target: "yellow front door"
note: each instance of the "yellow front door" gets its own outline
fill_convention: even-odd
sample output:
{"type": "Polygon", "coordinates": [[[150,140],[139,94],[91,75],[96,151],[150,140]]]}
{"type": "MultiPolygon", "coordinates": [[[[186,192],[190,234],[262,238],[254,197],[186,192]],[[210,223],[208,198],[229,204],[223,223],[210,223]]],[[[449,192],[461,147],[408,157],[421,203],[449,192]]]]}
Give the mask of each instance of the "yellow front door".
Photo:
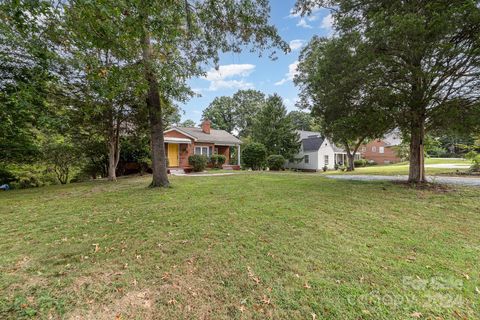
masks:
{"type": "Polygon", "coordinates": [[[171,167],[175,167],[179,166],[179,148],[178,144],[168,144],[168,166],[171,167]]]}

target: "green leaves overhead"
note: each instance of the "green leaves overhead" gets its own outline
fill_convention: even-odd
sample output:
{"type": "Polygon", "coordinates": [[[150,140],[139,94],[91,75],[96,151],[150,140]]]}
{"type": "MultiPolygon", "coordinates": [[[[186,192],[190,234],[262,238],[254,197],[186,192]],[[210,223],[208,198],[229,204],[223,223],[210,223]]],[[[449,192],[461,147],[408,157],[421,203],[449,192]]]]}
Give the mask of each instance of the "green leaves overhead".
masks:
{"type": "MultiPolygon", "coordinates": [[[[471,120],[471,114],[480,100],[478,89],[480,85],[480,8],[477,1],[468,0],[448,1],[437,0],[427,1],[312,0],[297,0],[296,11],[302,14],[308,14],[317,7],[331,7],[337,37],[328,41],[327,47],[357,36],[360,41],[353,52],[358,53],[365,58],[358,66],[343,65],[342,70],[358,70],[348,78],[331,76],[335,85],[342,85],[355,78],[355,74],[373,80],[377,92],[385,91],[388,100],[379,102],[403,133],[411,137],[410,146],[410,181],[415,182],[425,181],[423,161],[424,136],[427,131],[451,126],[453,122],[445,123],[445,115],[461,113],[471,120]]],[[[303,55],[312,57],[312,66],[316,58],[307,50],[303,55]]],[[[313,88],[304,95],[316,95],[313,88]]],[[[383,96],[375,94],[375,98],[383,96]]],[[[333,61],[336,55],[331,55],[333,61]]]]}

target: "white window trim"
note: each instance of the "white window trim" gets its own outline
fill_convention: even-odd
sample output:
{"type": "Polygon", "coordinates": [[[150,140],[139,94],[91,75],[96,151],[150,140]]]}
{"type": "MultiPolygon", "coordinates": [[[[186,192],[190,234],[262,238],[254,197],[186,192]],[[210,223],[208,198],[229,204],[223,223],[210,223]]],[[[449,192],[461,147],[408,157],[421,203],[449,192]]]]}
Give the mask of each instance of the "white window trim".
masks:
{"type": "Polygon", "coordinates": [[[384,147],[380,146],[382,147],[379,147],[379,153],[384,154],[384,147]]]}
{"type": "Polygon", "coordinates": [[[329,165],[329,155],[324,155],[324,165],[327,166],[329,165]]]}
{"type": "Polygon", "coordinates": [[[208,146],[195,146],[194,150],[194,154],[197,155],[206,155],[208,158],[210,155],[210,147],[208,146]],[[197,148],[200,149],[200,152],[197,152],[197,148]],[[207,150],[206,151],[206,152],[203,151],[207,150]]]}
{"type": "Polygon", "coordinates": [[[372,152],[376,152],[376,146],[372,146],[372,152]]]}
{"type": "Polygon", "coordinates": [[[305,164],[309,164],[309,155],[304,155],[304,162],[305,164]]]}

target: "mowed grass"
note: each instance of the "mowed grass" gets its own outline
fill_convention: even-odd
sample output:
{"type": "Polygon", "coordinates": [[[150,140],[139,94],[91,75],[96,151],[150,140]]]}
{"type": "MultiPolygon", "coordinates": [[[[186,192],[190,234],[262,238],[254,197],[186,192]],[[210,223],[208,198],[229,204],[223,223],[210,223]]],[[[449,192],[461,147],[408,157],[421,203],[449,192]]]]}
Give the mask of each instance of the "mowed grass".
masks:
{"type": "MultiPolygon", "coordinates": [[[[408,175],[409,171],[409,162],[402,162],[400,163],[385,165],[378,165],[355,168],[355,171],[351,172],[343,171],[327,171],[326,174],[349,174],[372,175],[408,175]]],[[[425,170],[427,175],[454,175],[459,172],[464,172],[468,171],[468,168],[454,168],[428,167],[432,165],[453,165],[470,166],[471,162],[467,160],[463,159],[434,158],[433,158],[425,158],[425,170]]]]}
{"type": "Polygon", "coordinates": [[[229,176],[207,177],[172,177],[169,190],[147,189],[150,177],[125,178],[113,183],[102,181],[0,193],[0,319],[42,318],[89,319],[406,319],[412,318],[447,319],[479,319],[480,279],[480,194],[478,188],[419,190],[392,183],[341,181],[330,180],[315,174],[275,173],[248,173],[229,176]]]}

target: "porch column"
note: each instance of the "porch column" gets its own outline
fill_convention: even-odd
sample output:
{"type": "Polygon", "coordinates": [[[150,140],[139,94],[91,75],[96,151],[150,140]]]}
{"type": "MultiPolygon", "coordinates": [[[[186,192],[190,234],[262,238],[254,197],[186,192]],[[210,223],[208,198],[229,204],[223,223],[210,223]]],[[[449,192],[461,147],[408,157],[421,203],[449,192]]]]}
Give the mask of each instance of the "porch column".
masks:
{"type": "Polygon", "coordinates": [[[241,165],[240,160],[241,162],[240,158],[241,160],[241,152],[240,145],[241,144],[237,145],[237,165],[241,166],[239,165],[241,165]]]}

